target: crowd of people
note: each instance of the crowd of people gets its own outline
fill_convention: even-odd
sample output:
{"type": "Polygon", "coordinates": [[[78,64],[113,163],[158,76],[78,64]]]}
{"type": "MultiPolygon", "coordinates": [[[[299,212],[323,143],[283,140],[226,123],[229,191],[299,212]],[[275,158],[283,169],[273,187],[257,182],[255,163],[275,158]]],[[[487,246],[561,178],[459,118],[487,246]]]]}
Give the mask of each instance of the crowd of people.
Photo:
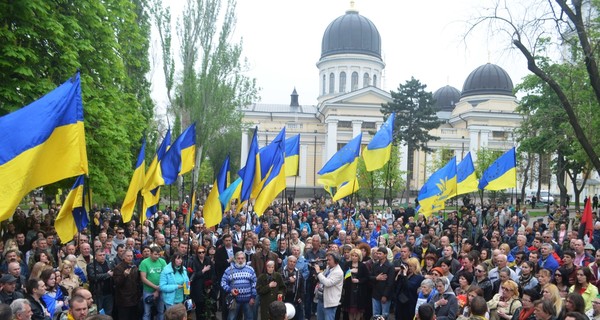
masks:
{"type": "Polygon", "coordinates": [[[531,221],[526,207],[466,204],[455,210],[426,217],[416,213],[412,205],[374,210],[364,203],[355,206],[321,199],[291,204],[275,204],[259,216],[245,205],[238,214],[235,206],[225,213],[220,225],[205,228],[201,205],[184,203],[178,208],[159,211],[139,225],[137,218],[125,224],[119,210],[94,208],[90,226],[66,244],[57,237],[53,223],[59,208],[41,210],[36,204],[27,212],[18,209],[12,219],[2,223],[0,294],[0,313],[9,311],[14,319],[167,319],[181,311],[199,320],[212,318],[258,320],[275,319],[273,311],[281,310],[281,303],[291,304],[296,309],[293,319],[342,320],[369,319],[373,316],[406,320],[434,318],[444,320],[485,318],[494,319],[600,319],[600,250],[600,222],[596,222],[594,238],[582,238],[566,207],[555,207],[546,224],[541,220],[531,221]]]}

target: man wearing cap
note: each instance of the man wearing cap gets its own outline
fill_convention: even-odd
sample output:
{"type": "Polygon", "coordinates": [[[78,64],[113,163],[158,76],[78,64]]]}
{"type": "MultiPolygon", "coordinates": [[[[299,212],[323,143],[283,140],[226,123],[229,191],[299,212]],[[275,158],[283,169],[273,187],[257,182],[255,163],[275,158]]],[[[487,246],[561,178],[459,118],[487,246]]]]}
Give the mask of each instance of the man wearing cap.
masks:
{"type": "Polygon", "coordinates": [[[16,286],[17,278],[10,274],[5,274],[0,277],[0,284],[2,288],[0,290],[0,303],[9,304],[9,305],[15,300],[24,298],[24,295],[20,292],[16,290],[16,286]]]}
{"type": "Polygon", "coordinates": [[[591,309],[586,312],[586,317],[587,315],[590,320],[600,320],[600,295],[597,295],[594,299],[592,303],[592,309],[591,309]]]}

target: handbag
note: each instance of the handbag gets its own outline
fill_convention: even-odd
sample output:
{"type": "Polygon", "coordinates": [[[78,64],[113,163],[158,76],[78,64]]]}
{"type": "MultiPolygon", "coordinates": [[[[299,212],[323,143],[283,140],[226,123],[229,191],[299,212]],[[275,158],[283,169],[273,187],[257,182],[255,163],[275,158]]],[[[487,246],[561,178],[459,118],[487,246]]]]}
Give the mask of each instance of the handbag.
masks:
{"type": "Polygon", "coordinates": [[[188,298],[183,301],[183,304],[188,312],[191,311],[195,310],[196,308],[195,304],[192,299],[188,297],[188,298]]]}
{"type": "MultiPolygon", "coordinates": [[[[237,303],[236,298],[232,293],[228,293],[225,297],[225,299],[226,305],[229,310],[235,310],[237,306],[237,303]]],[[[233,269],[231,266],[230,268],[230,287],[233,287],[234,281],[232,271],[233,273],[233,269]]]]}

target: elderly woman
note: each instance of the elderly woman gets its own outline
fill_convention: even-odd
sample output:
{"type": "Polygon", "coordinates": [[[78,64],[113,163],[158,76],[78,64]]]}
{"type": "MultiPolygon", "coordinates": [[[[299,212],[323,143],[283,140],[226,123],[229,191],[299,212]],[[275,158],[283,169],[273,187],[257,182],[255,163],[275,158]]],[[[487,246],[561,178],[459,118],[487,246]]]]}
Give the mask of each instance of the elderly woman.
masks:
{"type": "Polygon", "coordinates": [[[280,294],[282,299],[286,292],[286,288],[282,277],[280,273],[275,271],[275,262],[271,260],[266,263],[266,272],[258,277],[256,287],[257,292],[260,296],[260,315],[261,319],[269,319],[269,306],[273,301],[277,301],[280,294]]]}
{"type": "Polygon", "coordinates": [[[438,293],[434,296],[432,300],[435,311],[436,319],[443,320],[453,320],[457,318],[458,312],[458,301],[454,292],[453,292],[448,279],[444,277],[441,277],[435,280],[435,286],[438,293]]]}
{"type": "Polygon", "coordinates": [[[434,280],[430,279],[426,279],[422,281],[418,295],[417,303],[415,309],[415,313],[417,313],[418,309],[421,305],[426,303],[430,303],[437,292],[435,288],[434,280]]]}
{"type": "Polygon", "coordinates": [[[494,320],[505,319],[511,319],[513,315],[517,310],[519,308],[523,306],[519,299],[519,293],[518,286],[513,280],[507,280],[502,282],[501,293],[496,294],[491,300],[487,302],[490,313],[490,319],[494,320]]]}

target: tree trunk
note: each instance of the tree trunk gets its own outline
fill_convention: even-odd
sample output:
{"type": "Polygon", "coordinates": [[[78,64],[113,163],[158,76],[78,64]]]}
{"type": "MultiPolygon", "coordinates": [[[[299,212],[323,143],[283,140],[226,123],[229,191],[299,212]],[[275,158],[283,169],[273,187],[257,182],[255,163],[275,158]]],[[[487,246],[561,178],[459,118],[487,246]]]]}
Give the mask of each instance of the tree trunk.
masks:
{"type": "Polygon", "coordinates": [[[407,144],[407,171],[406,188],[406,192],[405,190],[407,203],[411,202],[410,201],[411,191],[411,184],[413,172],[414,160],[414,148],[411,144],[407,144]]]}
{"type": "Polygon", "coordinates": [[[540,202],[540,198],[541,186],[543,174],[543,158],[541,154],[538,154],[538,176],[536,196],[537,202],[540,202]]]}
{"type": "Polygon", "coordinates": [[[525,199],[526,187],[528,183],[529,177],[529,173],[531,166],[533,154],[532,153],[528,153],[527,158],[526,165],[523,171],[522,180],[523,178],[521,189],[520,198],[521,202],[520,200],[521,205],[525,205],[525,199]]]}
{"type": "Polygon", "coordinates": [[[566,199],[567,189],[565,183],[565,173],[566,169],[564,156],[561,151],[558,152],[557,161],[557,169],[558,169],[556,174],[557,180],[557,184],[559,188],[560,192],[560,200],[559,202],[561,206],[566,204],[566,199]]]}

